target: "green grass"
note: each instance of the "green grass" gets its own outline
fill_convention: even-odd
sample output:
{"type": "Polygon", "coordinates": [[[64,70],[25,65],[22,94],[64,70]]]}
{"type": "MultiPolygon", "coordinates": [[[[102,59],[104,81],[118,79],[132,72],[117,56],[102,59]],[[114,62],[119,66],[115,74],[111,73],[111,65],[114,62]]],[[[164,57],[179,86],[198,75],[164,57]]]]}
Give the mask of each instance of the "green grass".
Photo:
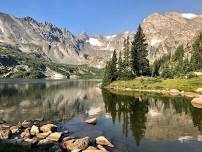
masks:
{"type": "Polygon", "coordinates": [[[139,77],[135,79],[126,81],[116,81],[110,84],[110,86],[115,87],[124,87],[134,89],[158,89],[162,90],[167,89],[177,89],[181,91],[189,91],[193,92],[198,88],[202,88],[202,76],[198,77],[196,77],[188,79],[169,79],[163,80],[165,79],[159,79],[144,77],[139,77]]]}

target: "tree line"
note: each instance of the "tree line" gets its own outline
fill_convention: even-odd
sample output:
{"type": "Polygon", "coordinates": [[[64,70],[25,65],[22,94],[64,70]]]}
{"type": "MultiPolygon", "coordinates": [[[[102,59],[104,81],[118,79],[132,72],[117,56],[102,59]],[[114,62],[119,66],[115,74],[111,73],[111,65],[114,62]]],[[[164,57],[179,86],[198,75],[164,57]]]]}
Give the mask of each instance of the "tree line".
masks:
{"type": "Polygon", "coordinates": [[[124,45],[123,56],[121,51],[120,50],[118,57],[115,49],[114,51],[111,60],[107,62],[104,73],[103,81],[102,85],[105,86],[116,80],[126,80],[134,78],[137,76],[149,76],[151,75],[149,63],[149,60],[147,59],[148,53],[147,47],[148,45],[146,42],[145,36],[142,29],[140,25],[139,26],[132,42],[131,44],[128,36],[124,41],[124,45]]]}
{"type": "Polygon", "coordinates": [[[194,71],[196,71],[202,69],[202,33],[200,33],[195,39],[191,47],[186,46],[185,48],[183,45],[178,46],[174,54],[170,54],[162,56],[160,59],[155,60],[153,64],[151,66],[152,75],[153,77],[157,77],[159,76],[165,78],[169,78],[180,77],[189,76],[190,73],[194,71]]]}
{"type": "Polygon", "coordinates": [[[142,29],[140,25],[139,26],[131,44],[128,36],[124,41],[124,48],[122,52],[120,51],[118,55],[115,49],[114,51],[111,60],[107,62],[105,69],[104,74],[102,85],[105,86],[116,80],[126,80],[133,79],[139,76],[147,76],[167,78],[181,77],[188,76],[191,72],[202,69],[202,32],[195,38],[191,47],[181,45],[177,47],[177,48],[173,54],[164,55],[160,58],[154,61],[150,66],[148,58],[147,60],[148,52],[147,48],[148,44],[146,42],[145,36],[142,29]]]}

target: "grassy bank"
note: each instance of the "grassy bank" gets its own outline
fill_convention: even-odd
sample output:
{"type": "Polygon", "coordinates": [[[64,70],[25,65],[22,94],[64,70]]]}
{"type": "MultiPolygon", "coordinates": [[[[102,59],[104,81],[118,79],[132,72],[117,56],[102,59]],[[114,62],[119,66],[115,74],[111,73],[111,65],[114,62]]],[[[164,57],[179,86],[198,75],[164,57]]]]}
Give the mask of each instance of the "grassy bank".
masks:
{"type": "Polygon", "coordinates": [[[195,92],[196,89],[201,88],[202,88],[202,76],[198,77],[194,77],[189,79],[166,79],[166,80],[158,78],[139,77],[135,79],[126,81],[116,81],[110,84],[109,87],[111,88],[115,88],[117,87],[122,88],[126,88],[144,90],[161,90],[176,89],[180,91],[191,92],[195,92]]]}

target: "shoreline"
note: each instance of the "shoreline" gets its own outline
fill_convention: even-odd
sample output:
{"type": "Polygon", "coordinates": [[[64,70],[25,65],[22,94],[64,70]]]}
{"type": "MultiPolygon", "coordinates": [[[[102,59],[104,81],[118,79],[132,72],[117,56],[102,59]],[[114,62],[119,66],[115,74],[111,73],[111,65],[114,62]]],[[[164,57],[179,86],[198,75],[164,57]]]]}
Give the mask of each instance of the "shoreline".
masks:
{"type": "Polygon", "coordinates": [[[134,89],[126,87],[113,86],[109,85],[110,86],[104,87],[104,88],[110,91],[113,90],[115,90],[116,92],[116,90],[128,92],[142,92],[153,93],[157,93],[165,95],[177,96],[181,96],[193,98],[202,98],[202,94],[194,92],[190,92],[180,91],[176,89],[134,89]]]}
{"type": "MultiPolygon", "coordinates": [[[[13,151],[27,151],[25,150],[32,151],[38,150],[43,151],[55,151],[59,152],[66,151],[80,151],[85,152],[94,151],[104,152],[109,151],[106,149],[111,149],[115,147],[107,138],[102,135],[100,135],[93,137],[89,135],[85,136],[72,136],[73,132],[66,128],[60,126],[60,123],[56,123],[49,121],[45,121],[41,119],[37,120],[28,120],[30,121],[25,120],[22,122],[17,123],[9,121],[0,120],[0,152],[2,147],[9,151],[10,149],[13,151]]],[[[96,118],[89,118],[84,121],[81,121],[81,123],[85,123],[87,125],[96,126],[96,118]]]]}

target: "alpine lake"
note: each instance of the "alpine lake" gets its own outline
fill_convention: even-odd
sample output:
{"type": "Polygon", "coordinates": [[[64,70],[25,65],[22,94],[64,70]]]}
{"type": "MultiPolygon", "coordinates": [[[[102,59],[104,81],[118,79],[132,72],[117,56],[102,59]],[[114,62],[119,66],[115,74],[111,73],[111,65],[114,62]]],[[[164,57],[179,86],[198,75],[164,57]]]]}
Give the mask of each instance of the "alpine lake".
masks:
{"type": "Polygon", "coordinates": [[[10,80],[0,80],[0,120],[10,121],[18,123],[27,120],[42,119],[45,121],[52,121],[69,130],[71,136],[82,137],[88,136],[92,138],[102,135],[111,141],[115,147],[110,151],[117,152],[191,152],[202,152],[202,109],[192,106],[191,102],[192,98],[189,98],[177,96],[165,96],[157,94],[139,93],[134,93],[131,95],[116,94],[100,88],[101,81],[95,80],[10,80]],[[90,125],[83,123],[83,120],[96,116],[97,120],[97,125],[90,125]]]}

